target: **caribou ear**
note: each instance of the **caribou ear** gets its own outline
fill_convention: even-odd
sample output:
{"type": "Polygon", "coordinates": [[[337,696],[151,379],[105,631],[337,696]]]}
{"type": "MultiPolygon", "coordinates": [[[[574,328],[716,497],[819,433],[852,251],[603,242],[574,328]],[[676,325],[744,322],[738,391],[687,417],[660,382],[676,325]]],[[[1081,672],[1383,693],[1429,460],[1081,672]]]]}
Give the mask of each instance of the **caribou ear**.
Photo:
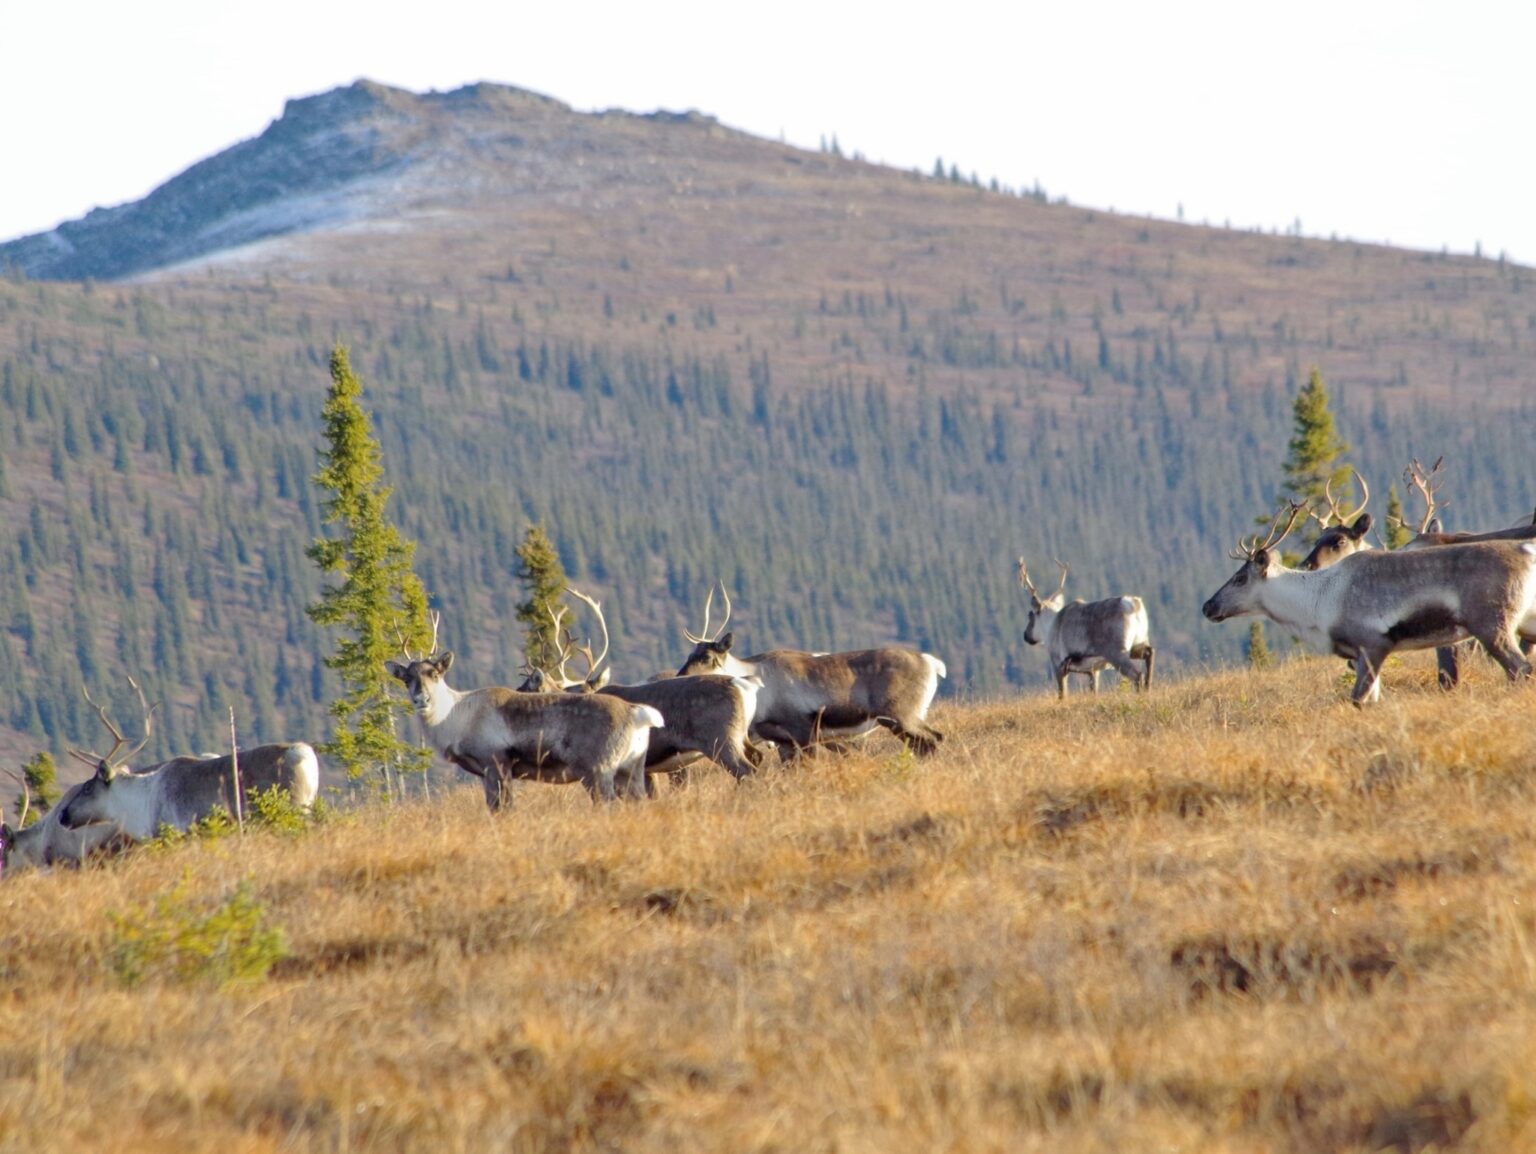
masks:
{"type": "Polygon", "coordinates": [[[452,650],[445,650],[433,661],[438,671],[439,675],[445,674],[451,666],[454,656],[452,650]]]}
{"type": "Polygon", "coordinates": [[[396,662],[392,661],[386,661],[385,666],[386,670],[395,678],[405,682],[408,673],[407,668],[396,662]]]}
{"type": "Polygon", "coordinates": [[[728,652],[733,642],[733,633],[727,632],[717,639],[713,644],[713,648],[719,652],[728,652]]]}
{"type": "Polygon", "coordinates": [[[1268,550],[1261,548],[1253,553],[1251,559],[1251,564],[1261,571],[1267,571],[1270,563],[1270,555],[1268,550]]]}
{"type": "Polygon", "coordinates": [[[594,691],[599,690],[607,686],[610,680],[611,670],[605,669],[595,677],[591,679],[586,683],[589,690],[594,691]]]}
{"type": "Polygon", "coordinates": [[[1373,524],[1370,513],[1363,513],[1354,524],[1345,530],[1347,535],[1353,540],[1358,541],[1367,533],[1373,524]]]}

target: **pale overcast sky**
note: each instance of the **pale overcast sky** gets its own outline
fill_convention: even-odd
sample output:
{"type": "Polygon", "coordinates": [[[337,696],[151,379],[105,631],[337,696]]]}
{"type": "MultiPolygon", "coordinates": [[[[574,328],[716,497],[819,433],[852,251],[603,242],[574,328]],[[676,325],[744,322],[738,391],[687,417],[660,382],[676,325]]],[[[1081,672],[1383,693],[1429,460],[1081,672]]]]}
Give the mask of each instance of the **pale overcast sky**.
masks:
{"type": "Polygon", "coordinates": [[[0,0],[0,240],[50,228],[94,208],[134,200],[198,160],[261,132],[289,99],[367,78],[423,92],[487,79],[533,89],[583,109],[700,109],[739,129],[813,148],[834,135],[844,152],[928,172],[937,156],[983,178],[1068,196],[1073,203],[1184,219],[1373,240],[1536,262],[1535,4],[1525,0],[1444,3],[1300,0],[1281,5],[1208,0],[890,4],[787,0],[757,5],[706,0],[589,0],[585,3],[355,0],[272,0],[257,6],[185,0],[0,0]]]}

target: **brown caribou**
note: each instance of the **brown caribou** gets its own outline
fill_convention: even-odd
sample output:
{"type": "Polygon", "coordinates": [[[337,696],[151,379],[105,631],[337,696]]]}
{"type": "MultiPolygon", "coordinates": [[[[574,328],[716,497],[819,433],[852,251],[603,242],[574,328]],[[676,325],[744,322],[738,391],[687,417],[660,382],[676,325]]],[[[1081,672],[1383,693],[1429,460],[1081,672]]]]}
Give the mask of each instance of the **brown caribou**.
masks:
{"type": "Polygon", "coordinates": [[[684,633],[694,647],[678,672],[678,677],[709,673],[757,679],[763,684],[757,695],[751,730],[753,737],[778,743],[782,759],[815,745],[863,735],[878,726],[886,728],[920,756],[933,753],[944,736],[925,722],[940,679],[947,675],[944,663],[930,654],[899,646],[835,653],[819,653],[780,649],[740,658],[730,652],[734,635],[724,631],[731,612],[727,592],[725,618],[712,636],[708,633],[713,590],[706,601],[704,628],[700,634],[684,633]]]}
{"type": "Polygon", "coordinates": [[[747,743],[760,683],[756,679],[713,675],[666,678],[633,685],[610,685],[605,664],[609,649],[609,634],[599,602],[570,586],[566,590],[592,609],[602,633],[602,652],[594,657],[590,643],[580,647],[564,624],[565,606],[551,612],[556,632],[557,666],[552,672],[531,668],[519,691],[563,690],[567,692],[596,692],[636,705],[651,706],[661,714],[664,724],[649,731],[645,764],[647,793],[653,792],[652,775],[681,771],[706,758],[722,766],[738,780],[756,771],[755,753],[747,743]],[[572,676],[566,666],[577,655],[585,661],[585,669],[572,676]]]}
{"type": "Polygon", "coordinates": [[[407,663],[386,662],[386,670],[403,683],[431,745],[443,758],[482,779],[488,806],[493,812],[510,803],[510,781],[520,778],[557,783],[582,782],[594,799],[613,800],[620,788],[630,797],[644,796],[644,762],[649,730],[663,725],[662,715],[651,706],[630,704],[610,696],[580,696],[563,693],[520,693],[508,687],[487,687],[463,692],[450,687],[444,678],[453,662],[453,652],[435,653],[437,620],[434,614],[432,647],[426,657],[414,658],[407,651],[407,663]]]}

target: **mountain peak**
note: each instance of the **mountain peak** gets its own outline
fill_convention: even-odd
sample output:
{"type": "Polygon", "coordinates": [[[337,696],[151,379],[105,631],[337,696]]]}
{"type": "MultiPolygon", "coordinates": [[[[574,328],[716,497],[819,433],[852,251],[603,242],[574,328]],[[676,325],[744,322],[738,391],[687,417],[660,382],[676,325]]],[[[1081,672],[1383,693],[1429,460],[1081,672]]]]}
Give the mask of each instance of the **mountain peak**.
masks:
{"type": "Polygon", "coordinates": [[[282,114],[261,134],[193,165],[141,200],[112,208],[100,208],[54,229],[0,245],[0,268],[45,280],[119,279],[273,237],[343,226],[379,209],[378,185],[407,171],[420,158],[446,146],[455,121],[572,116],[570,107],[552,98],[509,86],[478,82],[446,93],[417,94],[364,78],[349,85],[287,101],[282,114]]]}

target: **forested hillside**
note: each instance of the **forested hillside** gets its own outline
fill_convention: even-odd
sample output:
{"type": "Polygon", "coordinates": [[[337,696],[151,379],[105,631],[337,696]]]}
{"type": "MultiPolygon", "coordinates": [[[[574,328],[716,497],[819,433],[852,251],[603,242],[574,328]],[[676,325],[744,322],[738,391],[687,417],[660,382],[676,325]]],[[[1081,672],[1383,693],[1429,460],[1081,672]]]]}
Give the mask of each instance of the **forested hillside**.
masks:
{"type": "MultiPolygon", "coordinates": [[[[218,180],[302,169],[326,133],[370,141],[371,164],[230,204],[290,222],[285,235],[121,282],[0,281],[0,763],[98,740],[83,684],[132,717],[124,676],[136,673],[162,706],[154,755],[219,744],[232,706],[249,740],[324,736],[328,644],[303,613],[320,586],[303,550],[318,532],[314,472],[329,348],[346,343],[375,413],[398,522],[419,543],[418,568],[441,611],[460,686],[517,677],[515,549],[531,521],[545,523],[573,580],[604,600],[620,679],[677,666],[711,580],[728,582],[739,645],[832,649],[903,640],[946,659],[949,695],[1043,686],[1043,657],[1020,642],[1025,606],[1012,581],[1016,555],[1069,561],[1076,595],[1136,592],[1147,598],[1162,671],[1236,658],[1244,629],[1202,622],[1197,606],[1230,572],[1226,549],[1274,501],[1297,384],[1318,365],[1380,515],[1387,485],[1411,456],[1446,456],[1452,527],[1509,524],[1536,505],[1529,469],[1536,283],[1531,270],[1499,262],[1140,220],[755,140],[699,116],[577,115],[556,102],[489,86],[425,98],[365,84],[299,104],[266,135],[227,153],[218,180]],[[346,214],[282,213],[285,194],[349,204],[346,214]]],[[[172,230],[179,209],[165,195],[155,225],[172,230]]],[[[204,212],[198,230],[234,227],[204,212]]]]}

